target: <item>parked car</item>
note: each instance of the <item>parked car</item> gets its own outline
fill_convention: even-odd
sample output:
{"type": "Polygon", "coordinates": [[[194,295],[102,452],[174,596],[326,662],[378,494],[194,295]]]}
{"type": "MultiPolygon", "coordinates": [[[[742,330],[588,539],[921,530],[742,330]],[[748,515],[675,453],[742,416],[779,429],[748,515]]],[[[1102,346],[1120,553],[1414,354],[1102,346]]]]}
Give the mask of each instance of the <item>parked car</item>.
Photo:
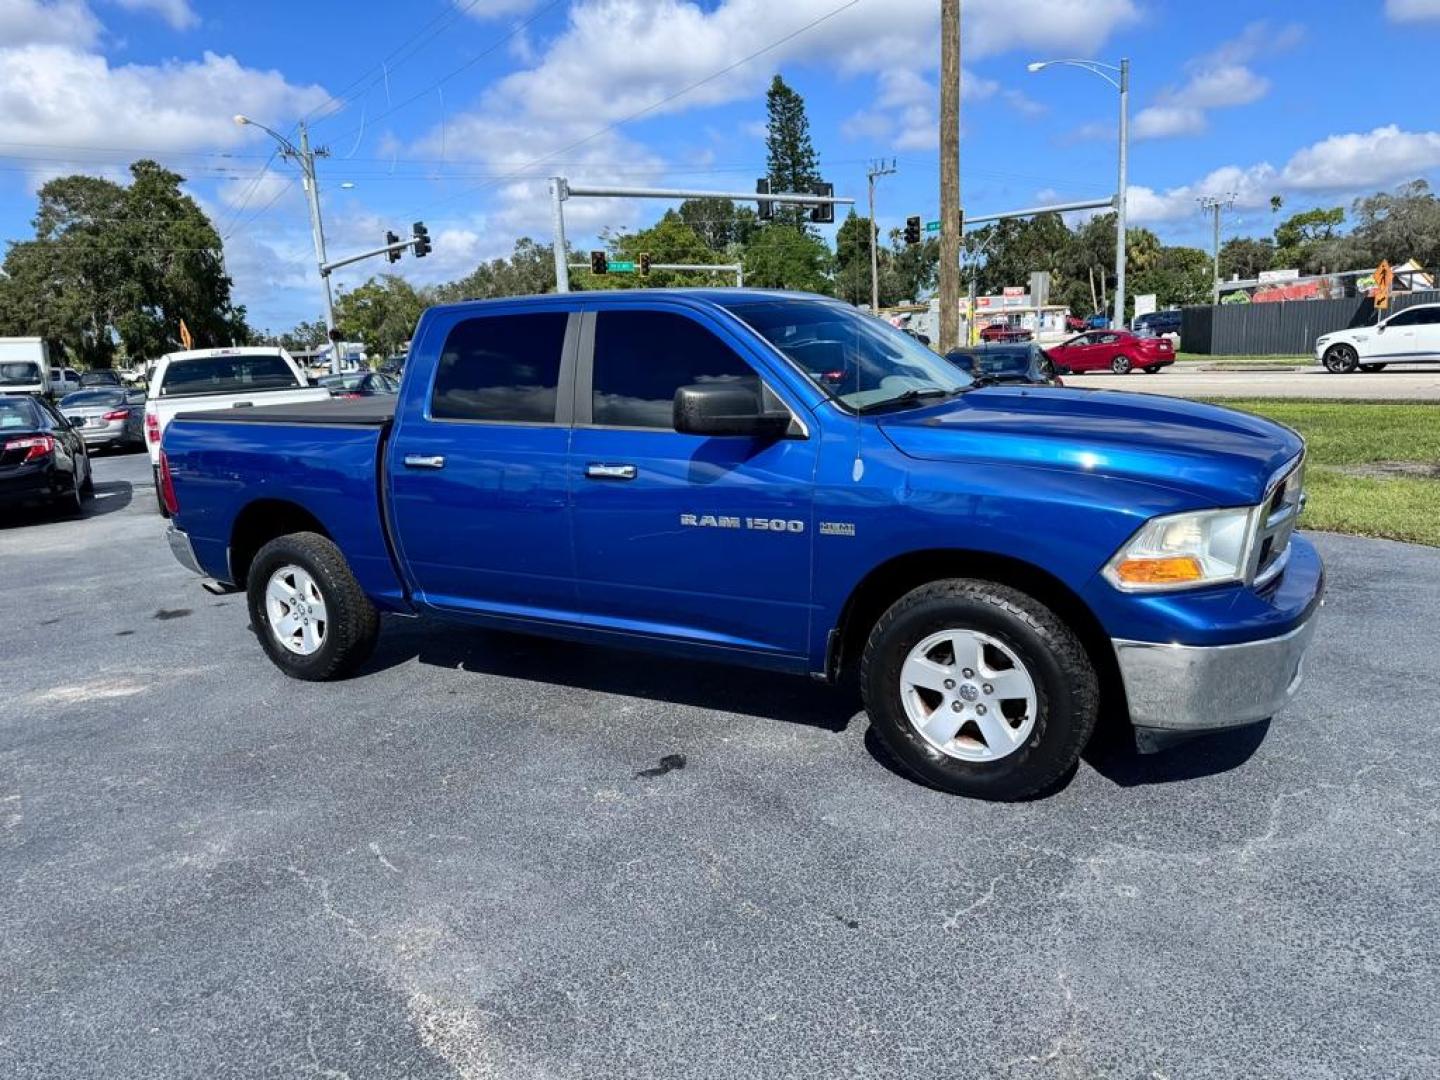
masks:
{"type": "Polygon", "coordinates": [[[39,395],[0,395],[0,506],[14,506],[27,503],[48,504],[78,514],[83,510],[83,502],[93,494],[93,473],[85,442],[48,400],[39,395]]]}
{"type": "Polygon", "coordinates": [[[80,374],[79,381],[79,388],[84,389],[103,387],[121,387],[125,385],[119,373],[111,369],[94,369],[80,374]]]}
{"type": "Polygon", "coordinates": [[[350,399],[380,395],[392,395],[398,392],[398,383],[386,375],[376,372],[351,372],[342,374],[323,376],[316,380],[317,385],[326,388],[333,397],[350,399]]]}
{"type": "Polygon", "coordinates": [[[165,513],[163,499],[159,498],[159,450],[164,430],[177,413],[247,408],[262,404],[328,400],[330,393],[326,388],[312,386],[288,352],[276,347],[238,347],[184,351],[163,356],[148,375],[149,394],[145,406],[145,432],[161,513],[165,513]]]}
{"type": "Polygon", "coordinates": [[[982,342],[1019,342],[1033,340],[1033,332],[1023,328],[1002,323],[992,323],[980,328],[979,337],[982,342]]]}
{"type": "Polygon", "coordinates": [[[49,359],[45,340],[39,337],[0,337],[0,394],[15,394],[20,393],[49,394],[49,359]]]}
{"type": "Polygon", "coordinates": [[[145,395],[143,391],[103,388],[79,390],[66,396],[58,403],[58,410],[81,435],[87,446],[117,448],[124,447],[143,448],[145,444],[144,429],[145,395]]]}
{"type": "Polygon", "coordinates": [[[1111,321],[1109,315],[1098,312],[1087,317],[1084,321],[1086,329],[1109,329],[1111,321]]]}
{"type": "Polygon", "coordinates": [[[398,381],[402,375],[407,358],[405,355],[395,355],[387,358],[380,363],[377,370],[381,373],[388,375],[398,381]]]}
{"type": "Polygon", "coordinates": [[[1373,325],[1351,328],[1320,335],[1315,342],[1314,352],[1316,361],[1332,373],[1374,372],[1382,370],[1388,365],[1440,361],[1440,304],[1417,304],[1402,309],[1373,325]]]}
{"type": "Polygon", "coordinates": [[[1132,331],[1140,336],[1160,336],[1169,334],[1180,335],[1182,321],[1182,313],[1178,308],[1160,311],[1155,311],[1137,316],[1132,320],[1132,331]]]}
{"type": "Polygon", "coordinates": [[[1066,332],[1079,332],[1088,329],[1087,322],[1085,318],[1073,315],[1067,313],[1064,318],[1066,332]]]}
{"type": "Polygon", "coordinates": [[[962,347],[945,354],[947,359],[980,383],[1044,385],[1058,386],[1063,384],[1052,360],[1044,349],[1034,343],[983,343],[977,346],[962,347]]]}
{"type": "MultiPolygon", "coordinates": [[[[1303,439],[1264,418],[1170,398],[1027,386],[983,386],[909,337],[838,301],[793,292],[688,290],[565,294],[438,306],[422,314],[399,397],[184,414],[163,435],[160,486],[173,518],[167,540],[179,561],[218,588],[246,589],[248,617],[268,658],[292,678],[325,681],[353,672],[372,652],[384,610],[831,678],[856,669],[874,729],[907,771],[952,792],[1007,800],[1040,793],[1073,767],[1096,723],[1102,683],[1112,672],[1142,746],[1151,749],[1182,733],[1254,723],[1274,715],[1294,692],[1324,587],[1317,551],[1294,530],[1301,503],[1303,439]]],[[[585,739],[584,717],[575,717],[569,737],[585,739]]]]}
{"type": "Polygon", "coordinates": [[[59,397],[81,388],[81,377],[79,372],[71,368],[65,367],[51,367],[49,375],[49,391],[54,397],[59,397]]]}
{"type": "Polygon", "coordinates": [[[1109,370],[1117,374],[1127,374],[1137,369],[1152,374],[1175,362],[1174,347],[1168,339],[1162,337],[1142,338],[1127,331],[1088,331],[1049,349],[1050,356],[1062,373],[1109,370]]]}

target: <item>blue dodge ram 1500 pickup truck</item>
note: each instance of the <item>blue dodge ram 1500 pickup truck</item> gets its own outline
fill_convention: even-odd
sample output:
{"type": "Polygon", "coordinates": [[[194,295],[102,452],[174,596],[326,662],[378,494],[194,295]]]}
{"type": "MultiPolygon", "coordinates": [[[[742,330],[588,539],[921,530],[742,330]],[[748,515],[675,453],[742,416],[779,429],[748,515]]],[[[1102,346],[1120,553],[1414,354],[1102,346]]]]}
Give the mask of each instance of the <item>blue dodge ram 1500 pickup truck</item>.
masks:
{"type": "Polygon", "coordinates": [[[1179,734],[1259,722],[1280,709],[1295,689],[1324,588],[1316,550],[1293,530],[1302,504],[1303,441],[1287,428],[1237,412],[1151,396],[1071,389],[983,386],[909,337],[837,301],[787,292],[689,290],[567,294],[435,307],[420,319],[398,400],[285,406],[179,417],[164,433],[161,485],[174,520],[169,542],[182,563],[224,585],[247,589],[251,623],[271,660],[297,679],[334,679],[364,662],[376,639],[380,613],[427,614],[551,636],[631,646],[833,678],[854,667],[871,721],[901,762],[921,779],[951,791],[991,798],[1021,798],[1050,786],[1074,764],[1105,706],[1129,717],[1145,747],[1179,734]]]}

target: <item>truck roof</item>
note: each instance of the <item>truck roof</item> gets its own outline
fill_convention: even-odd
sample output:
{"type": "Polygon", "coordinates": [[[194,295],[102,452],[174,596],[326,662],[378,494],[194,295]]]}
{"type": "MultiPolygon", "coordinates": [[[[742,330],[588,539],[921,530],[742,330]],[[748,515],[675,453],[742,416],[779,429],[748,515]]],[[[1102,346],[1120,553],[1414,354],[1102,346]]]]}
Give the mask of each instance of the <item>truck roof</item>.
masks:
{"type": "Polygon", "coordinates": [[[200,358],[211,358],[240,355],[272,355],[286,352],[280,346],[235,346],[233,347],[219,347],[172,352],[163,355],[160,360],[171,361],[200,358]]]}
{"type": "Polygon", "coordinates": [[[597,306],[620,306],[640,300],[665,300],[694,303],[704,306],[728,307],[740,303],[785,300],[838,302],[834,298],[806,292],[768,289],[730,288],[631,289],[557,293],[487,299],[470,299],[439,306],[440,310],[482,309],[493,306],[545,308],[549,306],[571,304],[582,300],[587,304],[597,306]]]}

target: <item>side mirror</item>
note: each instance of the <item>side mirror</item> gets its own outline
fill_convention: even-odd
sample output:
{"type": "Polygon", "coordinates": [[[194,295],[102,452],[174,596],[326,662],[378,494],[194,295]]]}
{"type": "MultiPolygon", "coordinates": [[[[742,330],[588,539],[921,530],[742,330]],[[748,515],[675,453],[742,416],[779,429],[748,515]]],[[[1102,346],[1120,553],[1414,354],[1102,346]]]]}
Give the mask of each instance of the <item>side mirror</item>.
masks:
{"type": "Polygon", "coordinates": [[[65,417],[67,427],[74,429],[83,428],[86,422],[82,417],[65,417]]]}
{"type": "Polygon", "coordinates": [[[1376,329],[1377,333],[1383,333],[1386,327],[1387,323],[1386,321],[1382,321],[1376,324],[1376,329]]]}
{"type": "Polygon", "coordinates": [[[753,387],[728,383],[685,385],[676,390],[673,407],[673,427],[679,433],[713,436],[743,436],[763,438],[782,438],[788,431],[793,420],[787,411],[763,411],[757,390],[753,387]]]}

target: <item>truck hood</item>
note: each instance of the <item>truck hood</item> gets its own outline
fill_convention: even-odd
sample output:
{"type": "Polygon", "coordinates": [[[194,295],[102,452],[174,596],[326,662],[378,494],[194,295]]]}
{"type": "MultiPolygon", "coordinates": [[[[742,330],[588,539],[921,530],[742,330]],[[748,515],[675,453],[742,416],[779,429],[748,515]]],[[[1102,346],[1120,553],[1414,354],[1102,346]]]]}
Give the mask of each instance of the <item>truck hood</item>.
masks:
{"type": "Polygon", "coordinates": [[[1260,501],[1272,476],[1304,449],[1301,437],[1283,425],[1232,410],[1168,398],[1131,393],[1061,388],[995,386],[973,390],[941,405],[881,415],[879,428],[902,453],[917,459],[963,463],[1009,464],[1083,472],[1150,483],[1195,495],[1199,505],[1246,505],[1260,501]]]}

